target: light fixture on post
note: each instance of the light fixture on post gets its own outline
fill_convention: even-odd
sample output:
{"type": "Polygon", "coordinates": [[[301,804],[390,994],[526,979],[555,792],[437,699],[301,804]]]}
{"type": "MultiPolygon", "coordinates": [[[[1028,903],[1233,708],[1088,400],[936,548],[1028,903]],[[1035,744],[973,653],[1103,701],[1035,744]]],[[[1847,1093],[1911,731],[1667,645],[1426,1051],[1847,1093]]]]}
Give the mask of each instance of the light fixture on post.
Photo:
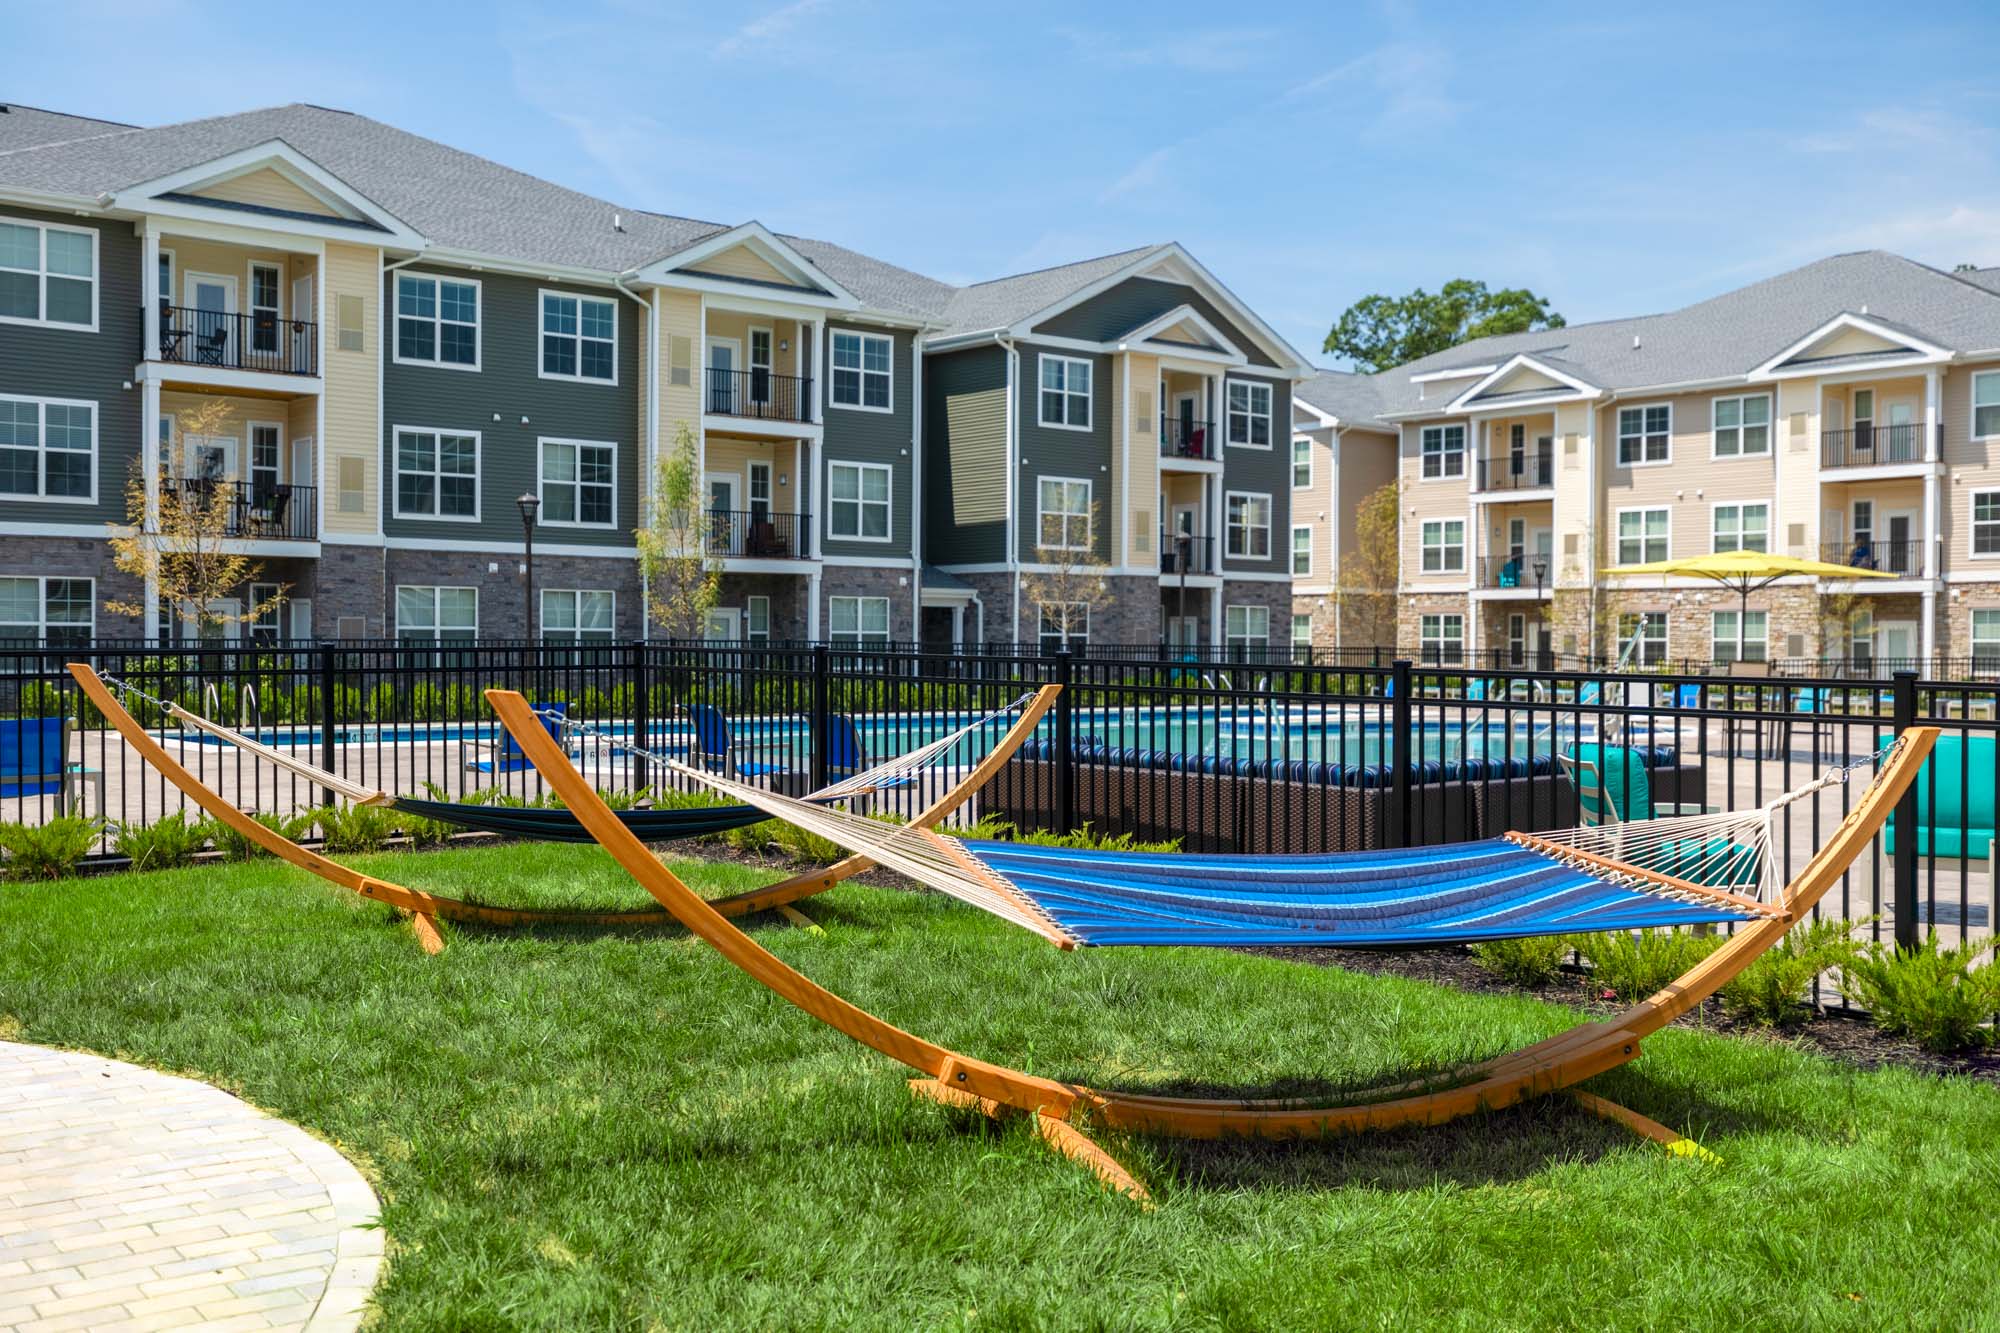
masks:
{"type": "Polygon", "coordinates": [[[531,648],[538,638],[534,602],[533,555],[533,539],[540,503],[538,495],[533,492],[524,492],[516,501],[522,519],[524,534],[524,567],[523,571],[526,638],[531,648]]]}

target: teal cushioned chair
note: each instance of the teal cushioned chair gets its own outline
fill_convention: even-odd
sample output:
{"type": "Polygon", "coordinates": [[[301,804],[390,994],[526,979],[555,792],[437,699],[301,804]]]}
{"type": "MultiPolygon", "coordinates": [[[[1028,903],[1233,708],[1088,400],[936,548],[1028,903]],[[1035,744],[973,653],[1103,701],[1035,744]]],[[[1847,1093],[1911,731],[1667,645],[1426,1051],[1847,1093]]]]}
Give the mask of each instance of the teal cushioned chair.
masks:
{"type": "MultiPolygon", "coordinates": [[[[1569,744],[1558,758],[1577,790],[1581,822],[1585,827],[1642,822],[1660,818],[1717,813],[1717,809],[1696,804],[1662,803],[1653,800],[1649,773],[1641,756],[1628,748],[1595,741],[1569,744]]],[[[1760,862],[1756,849],[1719,838],[1692,838],[1660,844],[1632,864],[1694,883],[1717,887],[1754,887],[1759,880],[1760,862]]]]}
{"type": "MultiPolygon", "coordinates": [[[[1938,737],[1933,750],[1913,784],[1917,799],[1917,848],[1919,854],[1954,859],[1992,859],[1996,805],[1996,737],[1989,734],[1960,735],[1947,733],[1938,737]]],[[[1885,851],[1895,852],[1898,821],[1892,817],[1883,832],[1885,851]]],[[[1878,740],[1885,747],[1893,737],[1883,733],[1878,740]]]]}

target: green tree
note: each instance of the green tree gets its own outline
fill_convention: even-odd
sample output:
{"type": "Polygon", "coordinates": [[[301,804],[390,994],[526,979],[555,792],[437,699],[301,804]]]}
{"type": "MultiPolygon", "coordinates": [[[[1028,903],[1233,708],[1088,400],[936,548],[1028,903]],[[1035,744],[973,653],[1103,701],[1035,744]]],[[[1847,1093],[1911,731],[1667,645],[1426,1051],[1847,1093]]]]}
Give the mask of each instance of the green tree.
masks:
{"type": "Polygon", "coordinates": [[[654,623],[670,639],[695,639],[704,636],[708,611],[717,604],[722,586],[718,563],[710,553],[709,520],[702,504],[698,447],[689,426],[680,424],[672,447],[662,453],[658,461],[649,511],[636,535],[641,567],[647,578],[648,611],[654,623]]]}
{"type": "Polygon", "coordinates": [[[1481,281],[1454,279],[1434,295],[1420,288],[1405,297],[1371,294],[1350,306],[1333,326],[1324,343],[1324,350],[1347,358],[1368,372],[1385,370],[1479,337],[1565,327],[1564,317],[1550,309],[1548,301],[1523,288],[1492,291],[1481,281]]]}
{"type": "Polygon", "coordinates": [[[1356,508],[1356,543],[1354,549],[1345,553],[1336,572],[1334,592],[1343,646],[1395,648],[1398,609],[1396,593],[1400,576],[1400,537],[1398,485],[1391,481],[1365,497],[1356,508]]]}

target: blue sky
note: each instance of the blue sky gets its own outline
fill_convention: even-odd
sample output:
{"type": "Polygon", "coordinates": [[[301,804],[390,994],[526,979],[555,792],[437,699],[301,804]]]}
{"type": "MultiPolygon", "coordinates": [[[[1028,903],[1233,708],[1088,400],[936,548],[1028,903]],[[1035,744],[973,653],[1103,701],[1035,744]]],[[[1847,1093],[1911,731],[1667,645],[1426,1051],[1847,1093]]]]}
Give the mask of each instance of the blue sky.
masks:
{"type": "Polygon", "coordinates": [[[687,5],[608,0],[454,6],[443,14],[379,0],[341,0],[314,13],[255,4],[74,1],[16,12],[2,99],[150,124],[301,100],[356,110],[623,204],[731,223],[748,219],[837,242],[960,283],[1170,239],[1179,240],[1310,357],[1338,313],[1359,296],[1466,277],[1534,288],[1574,322],[1671,308],[1836,251],[1882,246],[1934,264],[2000,264],[2000,9],[1931,3],[1886,20],[1880,4],[1795,6],[1421,5],[901,5],[862,0],[687,5]]]}

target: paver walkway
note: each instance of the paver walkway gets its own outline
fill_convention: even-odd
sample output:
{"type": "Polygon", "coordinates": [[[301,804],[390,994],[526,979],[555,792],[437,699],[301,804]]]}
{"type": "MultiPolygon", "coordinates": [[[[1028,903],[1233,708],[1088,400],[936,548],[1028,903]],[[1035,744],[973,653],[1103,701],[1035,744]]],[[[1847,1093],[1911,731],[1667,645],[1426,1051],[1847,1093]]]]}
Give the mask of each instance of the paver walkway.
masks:
{"type": "Polygon", "coordinates": [[[214,1087],[100,1057],[0,1041],[0,1330],[212,1328],[346,1330],[356,1326],[380,1265],[383,1247],[375,1196],[362,1176],[334,1148],[214,1087]]]}

